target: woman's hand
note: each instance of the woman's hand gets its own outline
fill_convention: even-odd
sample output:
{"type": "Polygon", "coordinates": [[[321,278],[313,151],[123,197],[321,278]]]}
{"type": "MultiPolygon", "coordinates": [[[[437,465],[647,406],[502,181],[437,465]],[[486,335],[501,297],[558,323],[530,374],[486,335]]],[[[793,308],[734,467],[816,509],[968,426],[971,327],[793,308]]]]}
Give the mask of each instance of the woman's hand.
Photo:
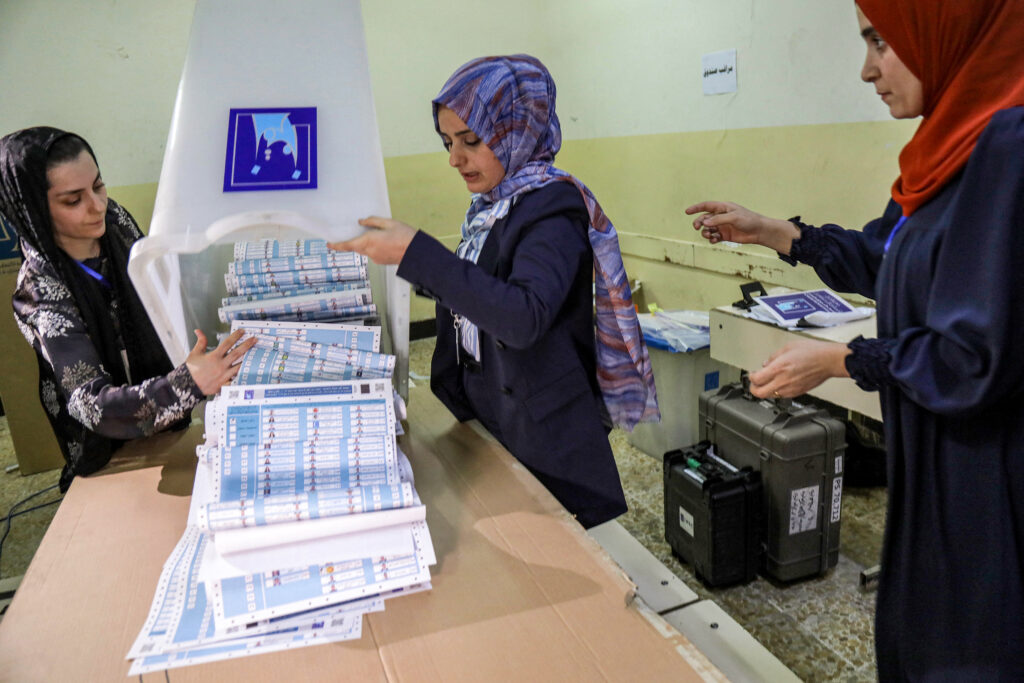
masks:
{"type": "Polygon", "coordinates": [[[373,216],[359,220],[359,224],[372,229],[353,239],[340,242],[329,243],[328,248],[339,251],[353,251],[367,256],[375,263],[383,265],[399,264],[417,231],[413,227],[394,219],[373,216]]]}
{"type": "Polygon", "coordinates": [[[244,330],[240,329],[230,334],[212,351],[206,352],[207,338],[201,330],[195,329],[197,341],[186,359],[186,365],[194,380],[204,395],[212,395],[218,392],[222,386],[229,383],[239,371],[238,363],[242,357],[257,341],[256,337],[251,337],[235,347],[244,334],[244,330]]]}
{"type": "Polygon", "coordinates": [[[701,231],[701,235],[713,244],[723,241],[728,241],[746,244],[757,244],[771,248],[782,254],[788,254],[793,240],[799,238],[800,233],[797,227],[790,222],[764,216],[732,202],[706,201],[688,207],[685,211],[688,215],[703,213],[693,221],[694,229],[701,231]]]}
{"type": "Polygon", "coordinates": [[[773,354],[763,365],[762,369],[749,375],[751,393],[760,398],[792,398],[806,393],[829,378],[849,376],[845,366],[845,358],[852,352],[847,345],[834,342],[810,340],[801,340],[788,344],[773,354]]]}

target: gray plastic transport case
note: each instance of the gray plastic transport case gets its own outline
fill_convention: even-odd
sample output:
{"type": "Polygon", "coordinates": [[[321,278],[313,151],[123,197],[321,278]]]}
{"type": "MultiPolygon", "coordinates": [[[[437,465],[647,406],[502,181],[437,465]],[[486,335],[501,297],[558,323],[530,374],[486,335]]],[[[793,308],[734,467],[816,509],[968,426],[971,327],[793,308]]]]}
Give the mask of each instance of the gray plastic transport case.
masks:
{"type": "Polygon", "coordinates": [[[738,383],[702,394],[699,400],[700,438],[714,444],[717,455],[737,468],[750,467],[761,472],[764,507],[764,573],[781,581],[787,581],[823,573],[837,564],[839,551],[845,438],[845,426],[825,411],[785,400],[774,401],[755,399],[738,383]]]}

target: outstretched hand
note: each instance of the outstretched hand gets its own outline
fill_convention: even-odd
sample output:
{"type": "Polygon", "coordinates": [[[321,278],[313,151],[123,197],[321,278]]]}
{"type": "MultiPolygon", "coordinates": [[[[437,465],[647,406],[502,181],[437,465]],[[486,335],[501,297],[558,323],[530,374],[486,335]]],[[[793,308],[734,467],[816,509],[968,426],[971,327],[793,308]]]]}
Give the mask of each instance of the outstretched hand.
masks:
{"type": "Polygon", "coordinates": [[[834,342],[811,340],[799,340],[786,345],[771,355],[760,370],[749,375],[751,393],[758,398],[792,398],[806,393],[829,378],[849,376],[845,366],[845,358],[852,352],[847,345],[834,342]]]}
{"type": "Polygon", "coordinates": [[[789,254],[792,240],[800,237],[799,230],[790,222],[764,216],[732,202],[704,201],[689,207],[684,211],[689,215],[701,213],[693,222],[693,228],[700,231],[702,236],[713,244],[723,241],[728,241],[745,244],[757,244],[771,248],[783,254],[789,254]]]}
{"type": "Polygon", "coordinates": [[[245,331],[240,329],[228,335],[213,351],[207,351],[207,337],[201,330],[195,329],[197,340],[186,359],[186,365],[194,380],[205,396],[217,394],[221,387],[231,382],[240,369],[238,363],[242,357],[257,341],[256,337],[251,337],[238,344],[245,331]]]}
{"type": "Polygon", "coordinates": [[[327,244],[330,249],[340,251],[352,251],[367,256],[375,263],[383,265],[399,264],[418,229],[394,219],[372,216],[359,220],[359,224],[372,229],[350,240],[327,244]]]}

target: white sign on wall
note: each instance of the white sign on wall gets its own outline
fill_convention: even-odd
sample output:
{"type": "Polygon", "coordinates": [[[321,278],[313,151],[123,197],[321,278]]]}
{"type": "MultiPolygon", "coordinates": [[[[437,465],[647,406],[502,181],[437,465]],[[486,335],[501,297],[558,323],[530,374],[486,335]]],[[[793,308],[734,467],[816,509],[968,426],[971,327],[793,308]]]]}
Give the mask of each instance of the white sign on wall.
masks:
{"type": "Polygon", "coordinates": [[[733,92],[737,91],[736,48],[702,55],[702,70],[703,92],[706,96],[733,92]]]}

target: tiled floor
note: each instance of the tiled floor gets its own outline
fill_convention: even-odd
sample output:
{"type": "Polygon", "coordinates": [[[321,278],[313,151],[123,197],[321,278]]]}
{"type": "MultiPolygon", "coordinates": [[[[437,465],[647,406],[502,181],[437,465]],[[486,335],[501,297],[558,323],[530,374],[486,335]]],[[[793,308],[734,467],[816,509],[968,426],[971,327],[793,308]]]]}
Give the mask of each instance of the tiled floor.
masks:
{"type": "MultiPolygon", "coordinates": [[[[711,590],[696,579],[690,567],[674,557],[664,537],[662,462],[629,445],[624,431],[615,429],[610,436],[630,510],[617,521],[702,598],[713,600],[803,681],[876,681],[873,651],[874,593],[860,590],[860,571],[879,562],[886,492],[883,488],[845,489],[843,499],[840,560],[838,566],[819,577],[784,585],[759,577],[748,585],[711,590]]],[[[428,375],[432,339],[412,343],[410,367],[413,379],[428,375]]]]}
{"type": "MultiPolygon", "coordinates": [[[[877,562],[880,552],[885,500],[885,489],[846,489],[843,500],[840,562],[823,576],[783,586],[760,577],[748,585],[721,589],[709,589],[696,579],[689,567],[674,557],[664,538],[662,478],[661,463],[628,444],[625,433],[615,429],[611,437],[630,511],[617,521],[702,598],[713,600],[798,676],[805,681],[875,681],[872,641],[874,594],[859,590],[859,571],[877,562]]],[[[23,574],[57,506],[48,506],[14,518],[0,558],[0,579],[23,574]]],[[[0,512],[6,514],[12,504],[57,482],[57,471],[25,477],[0,470],[0,512]]],[[[429,371],[429,358],[433,348],[432,339],[412,343],[410,366],[412,381],[422,381],[429,371]]],[[[16,463],[5,418],[0,418],[0,468],[16,463]]],[[[52,490],[19,508],[25,509],[58,497],[52,490]]]]}
{"type": "MultiPolygon", "coordinates": [[[[38,505],[59,499],[60,495],[55,488],[35,497],[19,506],[10,522],[10,530],[2,545],[0,559],[0,579],[20,576],[24,573],[58,506],[52,505],[19,514],[38,505]]],[[[17,470],[6,472],[7,467],[17,464],[6,417],[0,417],[0,513],[6,517],[11,507],[31,495],[55,485],[59,477],[59,470],[23,476],[17,470]]],[[[7,524],[0,520],[0,537],[4,536],[7,524]]]]}

